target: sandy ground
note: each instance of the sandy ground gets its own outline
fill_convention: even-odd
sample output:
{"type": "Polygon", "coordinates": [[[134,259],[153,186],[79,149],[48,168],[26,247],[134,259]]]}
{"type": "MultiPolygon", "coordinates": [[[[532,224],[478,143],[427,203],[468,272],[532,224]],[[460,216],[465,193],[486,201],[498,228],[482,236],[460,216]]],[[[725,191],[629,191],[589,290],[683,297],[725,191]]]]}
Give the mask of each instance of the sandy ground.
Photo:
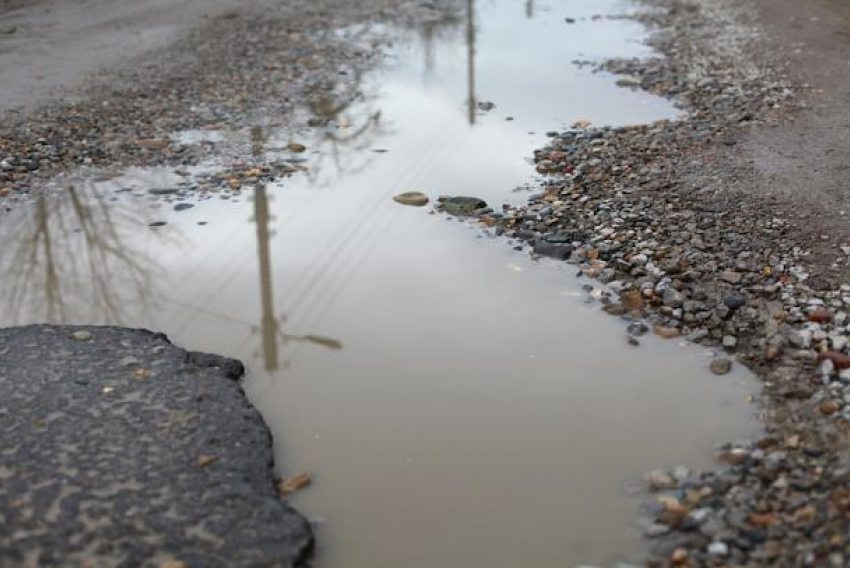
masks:
{"type": "Polygon", "coordinates": [[[88,77],[95,73],[126,64],[132,59],[151,51],[166,48],[211,17],[221,14],[241,3],[235,0],[66,0],[23,1],[9,0],[0,5],[0,112],[12,109],[31,109],[51,98],[67,96],[88,77]]]}

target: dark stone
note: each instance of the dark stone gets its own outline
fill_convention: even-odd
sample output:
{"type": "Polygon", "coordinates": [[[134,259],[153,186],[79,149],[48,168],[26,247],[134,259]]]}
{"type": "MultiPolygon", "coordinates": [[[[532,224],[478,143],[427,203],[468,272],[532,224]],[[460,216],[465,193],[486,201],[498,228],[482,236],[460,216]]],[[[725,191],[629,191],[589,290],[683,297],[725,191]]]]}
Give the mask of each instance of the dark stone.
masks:
{"type": "Polygon", "coordinates": [[[443,203],[443,208],[446,213],[457,216],[469,216],[474,214],[477,210],[487,208],[487,203],[479,198],[458,196],[460,197],[448,197],[443,203]]]}
{"type": "Polygon", "coordinates": [[[725,306],[732,310],[736,310],[742,307],[746,304],[746,300],[742,297],[735,295],[731,295],[724,298],[723,302],[725,306]]]}
{"type": "Polygon", "coordinates": [[[184,211],[192,208],[196,205],[193,204],[185,203],[180,203],[174,206],[174,211],[181,212],[179,211],[184,211]]]}
{"type": "Polygon", "coordinates": [[[565,260],[569,258],[573,251],[573,247],[569,244],[561,244],[538,240],[535,244],[533,250],[534,253],[540,256],[552,257],[561,260],[565,260]]]}

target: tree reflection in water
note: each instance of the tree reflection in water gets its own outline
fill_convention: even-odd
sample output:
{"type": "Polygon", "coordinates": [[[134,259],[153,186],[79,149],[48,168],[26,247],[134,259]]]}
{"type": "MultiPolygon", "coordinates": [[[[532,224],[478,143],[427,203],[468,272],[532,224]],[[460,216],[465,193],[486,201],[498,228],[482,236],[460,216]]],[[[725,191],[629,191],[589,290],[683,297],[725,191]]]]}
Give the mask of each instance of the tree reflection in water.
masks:
{"type": "Polygon", "coordinates": [[[96,190],[93,182],[87,181],[82,190],[72,184],[60,192],[39,195],[33,202],[19,205],[17,210],[2,220],[6,243],[0,264],[4,275],[5,319],[12,323],[35,322],[65,323],[76,322],[117,324],[128,319],[127,309],[132,303],[134,314],[148,314],[153,285],[154,261],[135,246],[139,243],[129,237],[130,232],[146,228],[144,222],[127,207],[117,206],[96,190]]]}

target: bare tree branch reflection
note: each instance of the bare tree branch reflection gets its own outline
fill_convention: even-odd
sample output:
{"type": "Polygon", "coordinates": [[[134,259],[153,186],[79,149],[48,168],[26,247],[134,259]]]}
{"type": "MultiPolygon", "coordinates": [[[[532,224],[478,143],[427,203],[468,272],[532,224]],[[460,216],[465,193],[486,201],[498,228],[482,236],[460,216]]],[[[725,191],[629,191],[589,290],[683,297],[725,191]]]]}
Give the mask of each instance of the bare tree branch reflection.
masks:
{"type": "Polygon", "coordinates": [[[148,313],[154,287],[152,274],[157,265],[136,247],[126,231],[143,229],[143,222],[127,208],[116,206],[90,184],[82,191],[75,186],[50,195],[42,194],[35,198],[35,202],[19,206],[19,210],[5,217],[2,232],[9,236],[0,261],[5,278],[4,294],[6,318],[16,323],[29,322],[67,323],[77,321],[117,324],[128,320],[127,306],[135,303],[133,314],[148,313]]]}
{"type": "Polygon", "coordinates": [[[314,142],[314,149],[318,151],[307,172],[308,179],[313,186],[328,187],[343,177],[360,173],[370,165],[375,157],[373,150],[377,140],[388,133],[381,120],[382,113],[377,107],[378,94],[376,89],[370,89],[368,93],[361,89],[363,77],[359,70],[337,85],[314,84],[309,90],[309,112],[323,127],[314,142]]]}

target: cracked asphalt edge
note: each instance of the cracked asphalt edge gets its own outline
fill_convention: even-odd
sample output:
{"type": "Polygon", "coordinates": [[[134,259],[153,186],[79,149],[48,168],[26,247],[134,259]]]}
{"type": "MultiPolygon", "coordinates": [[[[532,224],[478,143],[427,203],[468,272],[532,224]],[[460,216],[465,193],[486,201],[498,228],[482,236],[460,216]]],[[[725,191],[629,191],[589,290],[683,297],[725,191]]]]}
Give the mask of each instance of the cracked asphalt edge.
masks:
{"type": "Polygon", "coordinates": [[[275,492],[271,433],[238,384],[245,370],[240,361],[185,350],[172,344],[165,335],[143,330],[114,327],[32,325],[0,329],[0,429],[4,442],[0,451],[0,565],[30,566],[77,565],[144,566],[306,566],[313,550],[313,537],[309,522],[275,492]]]}

